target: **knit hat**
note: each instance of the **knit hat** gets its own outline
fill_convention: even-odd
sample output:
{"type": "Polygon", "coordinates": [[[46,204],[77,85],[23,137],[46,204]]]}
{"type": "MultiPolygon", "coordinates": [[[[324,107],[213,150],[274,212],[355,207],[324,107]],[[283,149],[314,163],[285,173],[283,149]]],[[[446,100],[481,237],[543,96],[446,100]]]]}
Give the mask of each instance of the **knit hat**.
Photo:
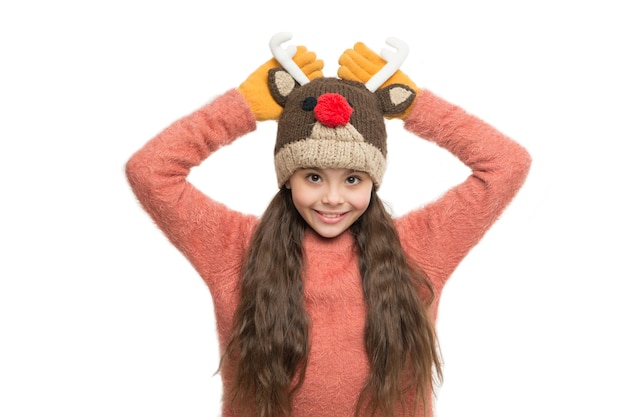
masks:
{"type": "Polygon", "coordinates": [[[335,78],[318,78],[301,86],[282,68],[274,68],[269,73],[270,92],[277,102],[284,107],[278,122],[277,137],[274,153],[275,167],[280,188],[298,168],[347,168],[368,173],[377,189],[380,185],[386,166],[387,147],[384,115],[400,113],[412,103],[416,93],[405,85],[393,84],[372,93],[363,83],[335,78]],[[398,89],[402,90],[405,94],[398,94],[398,89]]]}
{"type": "Polygon", "coordinates": [[[408,53],[408,46],[397,38],[388,38],[386,43],[397,49],[396,53],[386,50],[382,51],[386,64],[365,80],[353,77],[350,71],[344,72],[350,79],[320,77],[311,81],[297,63],[292,59],[296,51],[294,47],[283,49],[281,45],[292,37],[289,32],[278,32],[270,41],[271,52],[282,67],[270,69],[268,75],[269,90],[273,98],[283,109],[278,121],[277,139],[274,151],[275,168],[279,187],[283,186],[293,173],[300,168],[345,168],[368,173],[377,189],[380,185],[386,166],[386,133],[384,116],[401,114],[409,108],[417,94],[410,86],[396,83],[381,87],[398,69],[408,53]]]}

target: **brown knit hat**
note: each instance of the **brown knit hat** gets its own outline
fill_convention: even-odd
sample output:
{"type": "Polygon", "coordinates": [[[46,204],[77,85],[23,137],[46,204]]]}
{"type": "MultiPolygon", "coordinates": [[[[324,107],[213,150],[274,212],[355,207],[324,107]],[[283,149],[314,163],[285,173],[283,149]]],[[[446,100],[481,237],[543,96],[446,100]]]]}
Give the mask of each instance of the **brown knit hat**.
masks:
{"type": "Polygon", "coordinates": [[[269,71],[270,90],[274,98],[284,109],[278,121],[277,139],[274,151],[275,165],[279,188],[283,185],[298,168],[347,168],[368,173],[372,179],[376,188],[380,186],[386,166],[386,132],[384,115],[402,113],[412,102],[416,92],[404,85],[393,84],[373,92],[369,91],[363,83],[335,78],[318,78],[301,86],[283,69],[276,68],[269,71]],[[402,89],[404,94],[398,94],[398,89],[402,89]],[[403,98],[398,103],[398,96],[403,98]]]}

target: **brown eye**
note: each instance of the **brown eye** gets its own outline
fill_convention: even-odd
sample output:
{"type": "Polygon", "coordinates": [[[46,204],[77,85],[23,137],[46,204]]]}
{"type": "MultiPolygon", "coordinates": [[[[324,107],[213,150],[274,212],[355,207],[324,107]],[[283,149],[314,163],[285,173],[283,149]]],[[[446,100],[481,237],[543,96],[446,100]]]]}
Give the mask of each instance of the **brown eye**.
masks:
{"type": "Polygon", "coordinates": [[[348,184],[353,185],[359,184],[361,181],[361,179],[357,176],[351,176],[347,178],[346,181],[348,184]]]}
{"type": "Polygon", "coordinates": [[[307,97],[302,103],[302,109],[306,111],[312,111],[315,107],[317,104],[317,99],[314,97],[307,97]]]}
{"type": "Polygon", "coordinates": [[[312,174],[307,175],[306,178],[311,182],[316,183],[320,181],[321,179],[321,177],[317,174],[312,173],[312,174]]]}

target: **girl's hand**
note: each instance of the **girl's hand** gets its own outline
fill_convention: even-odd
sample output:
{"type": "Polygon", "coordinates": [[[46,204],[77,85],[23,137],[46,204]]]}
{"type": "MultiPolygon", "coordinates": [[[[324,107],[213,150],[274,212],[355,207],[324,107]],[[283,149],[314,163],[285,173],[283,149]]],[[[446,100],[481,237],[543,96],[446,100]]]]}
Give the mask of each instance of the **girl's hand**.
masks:
{"type": "MultiPolygon", "coordinates": [[[[339,61],[340,67],[338,70],[338,76],[343,79],[356,81],[365,83],[386,64],[385,60],[361,42],[357,42],[352,49],[348,49],[340,56],[339,61]]],[[[382,84],[381,88],[393,84],[403,84],[412,88],[416,93],[416,97],[420,95],[421,90],[407,75],[400,70],[398,70],[386,81],[382,84]]],[[[411,112],[413,104],[402,113],[391,117],[405,119],[411,112]]]]}
{"type": "MultiPolygon", "coordinates": [[[[268,71],[273,68],[282,67],[274,58],[262,65],[256,70],[239,86],[238,90],[245,98],[256,117],[257,121],[272,120],[277,120],[283,109],[272,97],[269,89],[268,78],[268,71]]],[[[322,71],[324,63],[316,57],[315,53],[307,50],[304,46],[298,46],[295,54],[293,60],[302,70],[310,80],[323,76],[322,71]]]]}

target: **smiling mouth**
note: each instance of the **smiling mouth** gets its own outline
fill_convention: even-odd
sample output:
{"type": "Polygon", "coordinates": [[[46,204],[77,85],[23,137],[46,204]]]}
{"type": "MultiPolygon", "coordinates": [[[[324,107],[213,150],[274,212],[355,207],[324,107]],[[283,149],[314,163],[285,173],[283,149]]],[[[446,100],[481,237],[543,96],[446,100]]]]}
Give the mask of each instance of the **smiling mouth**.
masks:
{"type": "Polygon", "coordinates": [[[316,213],[322,221],[330,223],[334,223],[342,220],[346,216],[348,212],[335,213],[329,212],[323,212],[315,210],[316,213]]]}
{"type": "Polygon", "coordinates": [[[326,218],[334,219],[335,218],[341,217],[344,214],[342,213],[325,213],[317,212],[321,215],[326,218]]]}

